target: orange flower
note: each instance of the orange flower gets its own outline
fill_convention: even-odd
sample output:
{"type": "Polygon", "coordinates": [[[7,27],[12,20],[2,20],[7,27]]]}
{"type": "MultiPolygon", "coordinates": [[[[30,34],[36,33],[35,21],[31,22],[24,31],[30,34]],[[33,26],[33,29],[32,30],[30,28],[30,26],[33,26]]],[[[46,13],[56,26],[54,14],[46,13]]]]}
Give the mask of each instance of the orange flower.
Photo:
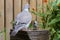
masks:
{"type": "Polygon", "coordinates": [[[36,11],[36,8],[32,8],[33,11],[36,11]]]}
{"type": "Polygon", "coordinates": [[[43,0],[44,3],[47,3],[49,1],[47,0],[43,0]]]}
{"type": "Polygon", "coordinates": [[[60,6],[60,4],[57,5],[60,6]]]}

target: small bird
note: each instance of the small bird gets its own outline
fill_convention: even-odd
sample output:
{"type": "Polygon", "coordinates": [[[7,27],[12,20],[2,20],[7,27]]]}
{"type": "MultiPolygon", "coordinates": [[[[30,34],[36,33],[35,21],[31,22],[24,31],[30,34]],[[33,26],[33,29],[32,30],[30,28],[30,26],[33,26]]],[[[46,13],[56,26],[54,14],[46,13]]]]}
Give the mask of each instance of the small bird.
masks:
{"type": "Polygon", "coordinates": [[[14,28],[11,34],[11,36],[15,36],[18,32],[19,31],[25,28],[27,30],[31,22],[32,18],[32,16],[28,9],[29,9],[29,4],[27,4],[29,3],[25,4],[23,9],[22,12],[17,15],[15,19],[15,23],[14,28]]]}
{"type": "Polygon", "coordinates": [[[35,20],[33,24],[33,30],[37,30],[38,22],[35,20]]]}

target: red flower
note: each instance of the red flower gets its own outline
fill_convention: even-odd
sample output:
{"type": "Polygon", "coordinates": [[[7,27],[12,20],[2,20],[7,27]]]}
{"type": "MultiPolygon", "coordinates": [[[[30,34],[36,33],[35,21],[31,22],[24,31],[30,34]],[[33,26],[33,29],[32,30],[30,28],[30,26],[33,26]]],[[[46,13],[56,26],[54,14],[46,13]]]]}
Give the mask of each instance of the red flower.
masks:
{"type": "Polygon", "coordinates": [[[47,3],[49,1],[47,0],[43,0],[44,3],[47,3]]]}

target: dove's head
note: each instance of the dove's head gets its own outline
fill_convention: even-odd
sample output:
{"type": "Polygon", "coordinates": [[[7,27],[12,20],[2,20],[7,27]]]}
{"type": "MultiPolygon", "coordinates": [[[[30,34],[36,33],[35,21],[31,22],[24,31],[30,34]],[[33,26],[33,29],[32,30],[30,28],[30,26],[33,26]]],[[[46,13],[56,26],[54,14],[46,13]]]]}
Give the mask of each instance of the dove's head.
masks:
{"type": "Polygon", "coordinates": [[[23,9],[28,9],[29,8],[29,4],[27,4],[29,3],[25,4],[23,9]]]}

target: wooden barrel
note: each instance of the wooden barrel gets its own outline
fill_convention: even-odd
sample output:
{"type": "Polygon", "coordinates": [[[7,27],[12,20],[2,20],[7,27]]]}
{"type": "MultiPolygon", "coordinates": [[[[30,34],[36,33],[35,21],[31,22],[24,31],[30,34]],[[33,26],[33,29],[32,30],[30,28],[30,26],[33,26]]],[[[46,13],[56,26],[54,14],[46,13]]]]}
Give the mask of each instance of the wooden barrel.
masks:
{"type": "Polygon", "coordinates": [[[47,30],[33,30],[31,31],[19,31],[17,35],[15,36],[10,36],[10,40],[49,40],[49,31],[47,30]]]}

